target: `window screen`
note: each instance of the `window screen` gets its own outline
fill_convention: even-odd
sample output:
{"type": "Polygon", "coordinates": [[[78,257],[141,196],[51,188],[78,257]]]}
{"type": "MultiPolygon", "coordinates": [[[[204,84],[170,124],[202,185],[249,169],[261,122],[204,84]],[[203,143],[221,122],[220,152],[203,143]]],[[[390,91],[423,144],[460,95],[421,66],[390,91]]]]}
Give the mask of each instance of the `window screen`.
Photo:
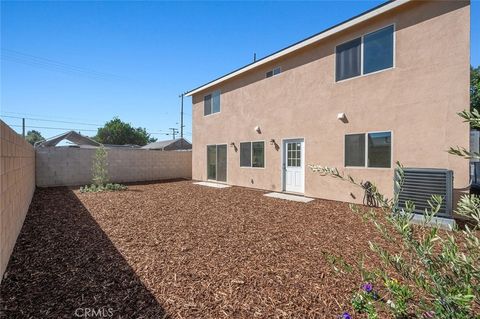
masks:
{"type": "Polygon", "coordinates": [[[353,134],[345,136],[345,166],[365,166],[365,134],[353,134]]]}
{"type": "Polygon", "coordinates": [[[204,98],[204,115],[208,115],[212,113],[212,96],[210,95],[206,95],[204,98]]]}
{"type": "Polygon", "coordinates": [[[217,154],[216,145],[210,145],[208,146],[207,147],[207,178],[210,179],[215,180],[216,178],[216,160],[217,154]]]}
{"type": "Polygon", "coordinates": [[[393,35],[394,29],[393,25],[363,36],[364,38],[364,74],[365,74],[393,67],[393,35]]]}
{"type": "Polygon", "coordinates": [[[391,132],[381,132],[379,133],[368,133],[368,167],[391,168],[391,132]]]}
{"type": "Polygon", "coordinates": [[[336,81],[338,81],[360,75],[361,71],[361,38],[358,38],[337,46],[336,49],[336,81]]]}
{"type": "Polygon", "coordinates": [[[261,142],[252,142],[252,167],[259,167],[263,168],[264,166],[264,143],[263,141],[261,142]]]}
{"type": "Polygon", "coordinates": [[[243,142],[245,143],[240,143],[240,166],[243,167],[251,167],[251,143],[249,142],[243,142]]]}

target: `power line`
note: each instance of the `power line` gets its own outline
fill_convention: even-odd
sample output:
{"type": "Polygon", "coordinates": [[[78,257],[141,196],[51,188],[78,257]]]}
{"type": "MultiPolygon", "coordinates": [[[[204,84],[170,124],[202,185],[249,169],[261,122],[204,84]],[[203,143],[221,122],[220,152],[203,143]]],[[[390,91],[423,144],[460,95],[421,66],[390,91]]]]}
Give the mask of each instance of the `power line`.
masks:
{"type": "MultiPolygon", "coordinates": [[[[95,126],[98,128],[102,128],[103,126],[104,125],[90,123],[78,122],[66,121],[54,120],[44,119],[25,117],[21,117],[4,115],[0,115],[0,117],[10,118],[21,119],[27,119],[35,121],[55,122],[56,123],[75,124],[84,125],[95,126]]],[[[161,132],[157,132],[149,133],[150,134],[166,134],[166,131],[162,130],[157,130],[161,132]]],[[[32,126],[25,126],[28,127],[34,127],[32,126]]],[[[73,130],[79,130],[77,129],[70,129],[73,130]]],[[[42,127],[36,127],[39,128],[44,128],[42,127]]],[[[88,130],[86,129],[80,129],[83,130],[88,130]]]]}
{"type": "MultiPolygon", "coordinates": [[[[69,131],[84,131],[97,132],[97,130],[90,129],[76,128],[66,128],[54,127],[34,126],[26,125],[25,127],[27,128],[46,129],[64,130],[69,131]]],[[[148,134],[153,135],[170,135],[170,133],[158,132],[147,132],[148,134]]],[[[22,125],[10,125],[9,123],[9,126],[14,127],[23,127],[22,125]]]]}
{"type": "MultiPolygon", "coordinates": [[[[30,113],[14,112],[2,110],[2,113],[11,114],[20,115],[23,117],[27,116],[34,117],[42,117],[46,115],[44,114],[36,114],[30,113]]],[[[49,116],[49,118],[65,120],[69,120],[88,121],[85,119],[76,118],[68,117],[63,117],[47,115],[49,116]]]]}
{"type": "Polygon", "coordinates": [[[117,75],[101,72],[86,68],[53,60],[13,50],[2,48],[1,51],[1,59],[3,60],[30,66],[72,75],[78,75],[91,78],[108,80],[111,79],[120,79],[121,77],[117,75]]]}
{"type": "Polygon", "coordinates": [[[36,118],[24,117],[14,116],[4,115],[0,115],[0,117],[12,118],[19,119],[25,119],[37,121],[54,122],[58,123],[75,124],[85,125],[101,127],[103,125],[99,124],[88,123],[78,122],[66,121],[56,120],[44,119],[36,118]]]}
{"type": "MultiPolygon", "coordinates": [[[[58,130],[75,131],[90,131],[97,132],[97,130],[89,129],[70,128],[64,128],[52,127],[34,126],[26,125],[25,127],[29,128],[44,129],[54,129],[58,130]]],[[[14,127],[22,127],[22,125],[10,125],[9,123],[9,126],[14,127]]]]}

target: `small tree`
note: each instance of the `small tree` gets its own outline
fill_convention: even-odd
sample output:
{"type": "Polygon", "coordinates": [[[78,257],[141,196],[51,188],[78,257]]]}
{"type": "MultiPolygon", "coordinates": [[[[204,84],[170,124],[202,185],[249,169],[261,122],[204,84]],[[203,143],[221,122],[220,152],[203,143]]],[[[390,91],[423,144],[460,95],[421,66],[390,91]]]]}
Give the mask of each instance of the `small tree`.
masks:
{"type": "MultiPolygon", "coordinates": [[[[375,252],[380,262],[374,269],[365,269],[362,263],[358,263],[363,282],[359,291],[355,293],[352,299],[352,306],[357,313],[365,313],[369,319],[379,318],[378,312],[388,312],[395,318],[433,318],[456,319],[480,318],[480,239],[479,234],[480,212],[480,197],[473,195],[463,195],[457,206],[456,213],[467,217],[473,221],[473,226],[462,229],[455,227],[451,233],[443,233],[434,225],[421,231],[410,224],[415,207],[413,201],[407,201],[403,209],[399,204],[398,193],[391,200],[384,197],[374,185],[370,189],[380,209],[376,208],[365,209],[357,205],[351,205],[352,211],[362,214],[364,218],[372,223],[385,240],[400,247],[397,252],[391,253],[379,243],[369,242],[371,250],[375,252]],[[391,277],[392,270],[398,280],[391,277]],[[383,212],[383,218],[378,215],[379,211],[383,212]]],[[[340,173],[337,169],[315,165],[309,165],[314,172],[334,177],[361,187],[362,183],[357,181],[351,176],[340,173]]],[[[429,202],[429,208],[425,210],[425,225],[429,224],[441,208],[443,198],[435,194],[429,202]]],[[[473,127],[480,127],[480,113],[476,109],[472,112],[466,111],[459,114],[473,127]]],[[[480,158],[480,153],[471,153],[466,148],[450,148],[449,153],[466,158],[480,158]]],[[[404,174],[402,166],[398,163],[395,182],[397,190],[403,187],[404,174]]],[[[351,318],[346,311],[342,318],[351,318]]]]}
{"type": "Polygon", "coordinates": [[[106,148],[102,144],[102,146],[96,149],[93,161],[92,170],[92,184],[80,188],[80,192],[84,193],[93,192],[112,191],[116,191],[127,190],[127,186],[121,184],[113,183],[109,183],[107,155],[108,155],[106,148]]]}
{"type": "Polygon", "coordinates": [[[93,178],[92,179],[93,184],[97,186],[103,186],[108,183],[107,156],[107,152],[106,148],[102,145],[101,147],[97,148],[95,154],[93,162],[92,173],[93,178]]]}

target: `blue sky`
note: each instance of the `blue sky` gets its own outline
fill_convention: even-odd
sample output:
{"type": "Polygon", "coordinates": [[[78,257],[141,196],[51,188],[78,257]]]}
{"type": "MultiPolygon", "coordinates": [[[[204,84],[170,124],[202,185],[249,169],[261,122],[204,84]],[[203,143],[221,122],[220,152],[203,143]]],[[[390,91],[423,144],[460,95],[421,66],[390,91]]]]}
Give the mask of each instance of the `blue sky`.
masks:
{"type": "MultiPolygon", "coordinates": [[[[254,52],[260,58],[384,2],[380,1],[259,2],[19,2],[1,2],[1,113],[5,122],[11,125],[20,125],[22,120],[12,117],[22,117],[52,120],[56,122],[26,119],[27,126],[62,128],[60,129],[37,128],[46,138],[64,132],[63,128],[79,130],[86,135],[94,135],[97,126],[116,116],[136,126],[145,127],[159,139],[167,139],[168,127],[179,127],[180,93],[193,88],[250,62],[254,52]]],[[[480,64],[480,2],[473,1],[471,6],[472,26],[471,63],[476,66],[480,64]]],[[[185,101],[185,137],[191,140],[191,101],[189,97],[185,101]]],[[[12,127],[20,132],[20,127],[12,127]]]]}

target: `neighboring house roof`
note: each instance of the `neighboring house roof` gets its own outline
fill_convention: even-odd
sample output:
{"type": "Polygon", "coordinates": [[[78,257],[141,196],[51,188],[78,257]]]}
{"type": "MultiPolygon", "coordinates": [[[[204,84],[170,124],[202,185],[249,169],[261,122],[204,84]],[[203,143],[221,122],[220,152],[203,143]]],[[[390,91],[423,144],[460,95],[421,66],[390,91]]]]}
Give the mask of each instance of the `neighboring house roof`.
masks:
{"type": "Polygon", "coordinates": [[[35,144],[35,147],[54,147],[62,141],[67,140],[75,144],[80,147],[87,146],[99,147],[101,144],[93,140],[74,131],[70,131],[65,133],[48,139],[42,142],[35,144]]]}
{"type": "Polygon", "coordinates": [[[136,149],[137,148],[141,148],[141,146],[134,144],[126,144],[122,145],[112,144],[102,144],[107,148],[132,148],[136,149]]]}
{"type": "Polygon", "coordinates": [[[382,4],[334,26],[320,32],[310,37],[300,41],[263,58],[231,72],[192,90],[187,92],[185,95],[190,96],[234,77],[272,61],[293,52],[320,41],[321,40],[339,32],[343,31],[356,25],[386,12],[394,9],[413,0],[391,0],[393,1],[388,1],[382,4]]]}
{"type": "Polygon", "coordinates": [[[187,140],[183,138],[176,138],[178,139],[160,141],[154,142],[141,147],[142,149],[161,150],[188,150],[192,148],[192,144],[187,140]]]}

